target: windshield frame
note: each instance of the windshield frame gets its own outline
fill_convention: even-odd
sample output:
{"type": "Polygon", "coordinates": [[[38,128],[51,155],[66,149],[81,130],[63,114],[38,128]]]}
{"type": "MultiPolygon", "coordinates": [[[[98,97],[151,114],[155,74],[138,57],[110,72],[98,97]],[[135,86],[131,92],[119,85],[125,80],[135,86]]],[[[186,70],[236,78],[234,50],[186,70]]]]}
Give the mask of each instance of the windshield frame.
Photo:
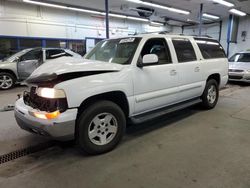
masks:
{"type": "Polygon", "coordinates": [[[117,40],[119,45],[119,43],[120,41],[128,39],[132,39],[136,40],[136,44],[137,43],[135,48],[132,54],[131,55],[131,56],[126,63],[121,63],[121,64],[119,63],[106,61],[96,60],[93,61],[97,61],[107,63],[112,63],[121,65],[125,66],[123,65],[131,65],[131,64],[133,60],[137,50],[141,42],[142,38],[142,37],[131,36],[129,37],[117,38],[104,40],[99,42],[100,43],[97,43],[93,49],[84,56],[84,59],[91,60],[92,60],[91,58],[99,47],[101,45],[105,42],[109,41],[113,41],[117,40]]]}

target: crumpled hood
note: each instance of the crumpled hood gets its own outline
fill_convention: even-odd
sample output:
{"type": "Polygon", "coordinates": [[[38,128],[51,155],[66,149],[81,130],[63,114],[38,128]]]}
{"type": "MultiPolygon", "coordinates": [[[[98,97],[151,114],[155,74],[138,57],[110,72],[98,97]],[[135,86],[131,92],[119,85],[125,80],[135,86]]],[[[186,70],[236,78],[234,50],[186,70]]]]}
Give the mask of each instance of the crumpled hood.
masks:
{"type": "Polygon", "coordinates": [[[41,86],[52,87],[57,84],[65,81],[81,77],[90,76],[99,74],[103,74],[111,72],[118,72],[123,69],[123,65],[116,64],[112,63],[108,63],[96,61],[87,60],[83,59],[78,59],[70,57],[63,57],[58,59],[50,61],[45,63],[33,72],[29,78],[24,81],[28,84],[35,84],[41,86]]]}
{"type": "Polygon", "coordinates": [[[43,74],[49,74],[47,75],[54,74],[59,75],[67,73],[81,72],[98,71],[118,71],[122,70],[123,66],[118,64],[102,62],[90,60],[73,58],[71,57],[62,57],[45,63],[39,67],[32,73],[31,77],[36,77],[43,74]]]}
{"type": "Polygon", "coordinates": [[[229,62],[229,69],[236,69],[245,70],[249,70],[250,68],[250,62],[229,62]]]}

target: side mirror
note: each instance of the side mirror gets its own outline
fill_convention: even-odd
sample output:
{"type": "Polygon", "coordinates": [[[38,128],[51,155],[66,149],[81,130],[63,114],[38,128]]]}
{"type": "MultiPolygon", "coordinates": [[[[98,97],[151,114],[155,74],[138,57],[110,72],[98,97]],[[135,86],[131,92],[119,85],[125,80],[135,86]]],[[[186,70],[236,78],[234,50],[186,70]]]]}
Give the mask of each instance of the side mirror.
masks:
{"type": "Polygon", "coordinates": [[[145,66],[150,65],[157,64],[159,60],[158,56],[155,54],[148,54],[143,56],[142,64],[145,66]]]}
{"type": "Polygon", "coordinates": [[[15,57],[14,61],[17,62],[21,61],[20,60],[20,57],[15,57]]]}

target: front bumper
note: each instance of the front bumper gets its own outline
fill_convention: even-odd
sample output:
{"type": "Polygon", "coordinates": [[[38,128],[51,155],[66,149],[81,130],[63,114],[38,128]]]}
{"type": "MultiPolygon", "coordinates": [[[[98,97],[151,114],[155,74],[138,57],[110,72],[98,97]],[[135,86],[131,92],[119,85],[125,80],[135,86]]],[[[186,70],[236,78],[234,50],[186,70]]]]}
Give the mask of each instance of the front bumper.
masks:
{"type": "Polygon", "coordinates": [[[233,81],[244,82],[250,83],[250,73],[241,72],[243,73],[241,73],[229,72],[229,81],[233,81]]]}
{"type": "Polygon", "coordinates": [[[33,111],[35,110],[24,103],[23,98],[21,98],[16,102],[15,107],[15,117],[18,124],[21,128],[27,131],[44,136],[51,137],[56,140],[69,140],[74,139],[75,131],[75,123],[77,115],[77,109],[70,109],[60,114],[58,118],[50,120],[40,119],[33,116],[28,112],[33,111]]]}

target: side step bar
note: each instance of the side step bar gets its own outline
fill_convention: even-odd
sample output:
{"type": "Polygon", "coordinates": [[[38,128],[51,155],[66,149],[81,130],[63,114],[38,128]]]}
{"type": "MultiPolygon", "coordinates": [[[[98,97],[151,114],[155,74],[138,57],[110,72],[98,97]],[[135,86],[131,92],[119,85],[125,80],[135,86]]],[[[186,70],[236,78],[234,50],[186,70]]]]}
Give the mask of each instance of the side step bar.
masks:
{"type": "Polygon", "coordinates": [[[129,119],[133,122],[131,123],[137,124],[154,119],[169,113],[183,109],[187,108],[187,107],[195,105],[202,102],[203,101],[199,98],[195,98],[195,99],[190,100],[177,104],[166,107],[149,112],[132,117],[129,119]]]}

